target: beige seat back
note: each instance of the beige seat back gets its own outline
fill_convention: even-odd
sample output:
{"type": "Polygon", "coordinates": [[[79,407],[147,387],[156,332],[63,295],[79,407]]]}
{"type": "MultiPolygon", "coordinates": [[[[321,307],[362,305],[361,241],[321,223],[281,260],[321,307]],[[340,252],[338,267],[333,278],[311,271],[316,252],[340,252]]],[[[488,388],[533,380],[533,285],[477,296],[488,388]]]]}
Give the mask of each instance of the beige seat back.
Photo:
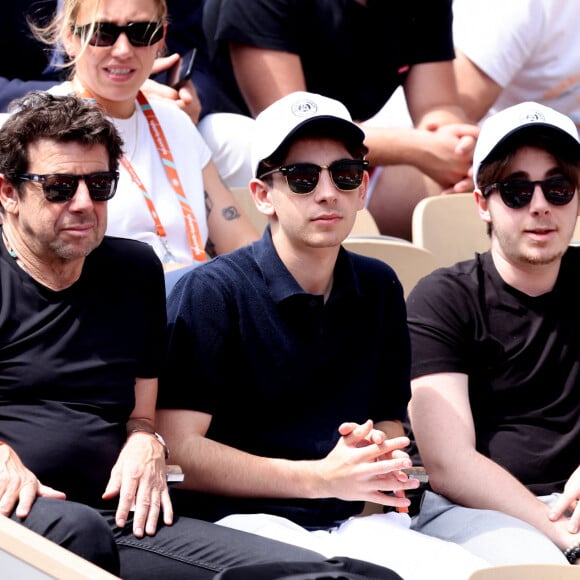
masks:
{"type": "MultiPolygon", "coordinates": [[[[479,218],[473,192],[456,194],[435,196],[422,199],[415,207],[412,218],[412,239],[415,244],[428,249],[436,255],[442,265],[451,265],[459,261],[472,258],[475,252],[483,252],[489,249],[490,239],[487,233],[487,225],[479,218]]],[[[578,219],[570,244],[580,246],[580,221],[578,219]]]]}
{"type": "Polygon", "coordinates": [[[377,258],[389,264],[395,271],[403,287],[406,298],[419,279],[426,275],[439,266],[437,258],[428,250],[404,240],[382,236],[365,236],[351,235],[341,244],[348,250],[361,254],[377,258]]]}
{"type": "MultiPolygon", "coordinates": [[[[236,187],[230,189],[242,209],[246,214],[256,229],[261,234],[268,222],[268,217],[257,210],[251,194],[248,187],[236,187]]],[[[373,217],[367,208],[364,208],[358,212],[351,234],[358,234],[379,235],[379,229],[373,217]]]]}
{"type": "Polygon", "coordinates": [[[366,207],[358,211],[353,227],[351,231],[351,235],[366,235],[379,236],[380,232],[379,228],[374,218],[368,209],[366,207]]]}
{"type": "Polygon", "coordinates": [[[577,219],[576,226],[572,237],[571,244],[576,246],[580,245],[580,219],[577,219]]]}
{"type": "Polygon", "coordinates": [[[460,193],[456,194],[433,196],[422,199],[415,207],[412,217],[412,239],[414,244],[429,250],[436,256],[441,264],[446,266],[451,265],[459,261],[473,258],[476,252],[484,252],[490,248],[490,239],[487,233],[486,224],[480,219],[473,193],[460,193]]]}
{"type": "Polygon", "coordinates": [[[578,566],[551,564],[512,564],[492,567],[476,571],[469,576],[468,580],[571,580],[580,578],[580,569],[578,566]]]}
{"type": "Polygon", "coordinates": [[[27,580],[55,579],[60,580],[113,580],[117,577],[16,522],[4,516],[0,516],[0,577],[27,580]]]}

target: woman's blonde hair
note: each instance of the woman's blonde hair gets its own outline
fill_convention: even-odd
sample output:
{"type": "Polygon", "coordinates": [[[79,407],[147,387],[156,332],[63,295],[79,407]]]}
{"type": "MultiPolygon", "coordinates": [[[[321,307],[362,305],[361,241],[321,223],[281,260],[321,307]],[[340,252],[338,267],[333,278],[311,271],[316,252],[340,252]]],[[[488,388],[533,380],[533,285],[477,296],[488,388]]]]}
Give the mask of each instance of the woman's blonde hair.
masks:
{"type": "MultiPolygon", "coordinates": [[[[82,2],[87,0],[64,0],[61,9],[56,11],[54,17],[48,23],[42,24],[36,23],[29,19],[28,24],[35,38],[39,41],[58,51],[62,49],[65,40],[76,25],[76,21],[82,2]]],[[[81,37],[81,49],[75,57],[66,59],[56,65],[62,68],[73,70],[79,59],[85,51],[94,32],[94,28],[101,0],[93,0],[94,10],[90,22],[91,26],[87,34],[81,37]]],[[[162,27],[168,20],[168,10],[166,0],[154,0],[157,6],[158,13],[157,19],[162,27]]]]}

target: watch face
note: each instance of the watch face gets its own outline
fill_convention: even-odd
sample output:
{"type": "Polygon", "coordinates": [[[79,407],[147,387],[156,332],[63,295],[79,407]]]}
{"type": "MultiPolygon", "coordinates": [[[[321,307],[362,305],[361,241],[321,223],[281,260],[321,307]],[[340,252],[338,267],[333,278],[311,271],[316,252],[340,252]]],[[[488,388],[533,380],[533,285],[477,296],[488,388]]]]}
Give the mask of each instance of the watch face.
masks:
{"type": "Polygon", "coordinates": [[[170,454],[169,449],[164,439],[159,433],[155,432],[154,434],[157,439],[162,445],[164,447],[165,453],[165,457],[166,461],[168,459],[170,454]]]}

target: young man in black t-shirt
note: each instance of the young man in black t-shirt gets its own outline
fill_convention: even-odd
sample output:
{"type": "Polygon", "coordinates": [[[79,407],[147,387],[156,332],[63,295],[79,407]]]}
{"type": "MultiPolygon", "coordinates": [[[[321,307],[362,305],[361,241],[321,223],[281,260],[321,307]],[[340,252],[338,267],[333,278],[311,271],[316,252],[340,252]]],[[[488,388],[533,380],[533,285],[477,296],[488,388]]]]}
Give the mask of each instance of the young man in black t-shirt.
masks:
{"type": "Polygon", "coordinates": [[[459,543],[492,564],[576,562],[579,556],[580,492],[580,314],[577,283],[580,266],[580,248],[569,247],[579,210],[580,145],[575,124],[567,117],[543,105],[529,101],[506,109],[489,118],[483,125],[474,156],[475,198],[481,218],[489,224],[491,250],[475,258],[435,272],[420,281],[407,300],[412,346],[412,393],[410,416],[418,448],[429,475],[432,491],[427,491],[413,525],[416,530],[459,543]]]}

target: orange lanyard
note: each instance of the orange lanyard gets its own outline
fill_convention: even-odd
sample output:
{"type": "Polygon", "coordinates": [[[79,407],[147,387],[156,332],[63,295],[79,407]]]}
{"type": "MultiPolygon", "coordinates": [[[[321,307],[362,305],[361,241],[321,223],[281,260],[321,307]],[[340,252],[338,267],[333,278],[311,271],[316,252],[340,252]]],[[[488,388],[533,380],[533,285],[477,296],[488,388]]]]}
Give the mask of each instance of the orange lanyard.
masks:
{"type": "MultiPolygon", "coordinates": [[[[174,163],[174,159],[164,133],[156,115],[143,93],[140,90],[136,97],[140,107],[148,123],[150,133],[153,139],[169,181],[178,199],[183,215],[193,259],[197,261],[205,261],[207,256],[204,250],[198,224],[194,213],[187,199],[174,163]]],[[[150,194],[125,155],[122,155],[121,162],[130,175],[132,180],[141,190],[155,225],[156,232],[165,249],[166,253],[163,259],[164,262],[175,261],[168,244],[166,231],[160,219],[150,194]]],[[[82,97],[96,101],[88,91],[75,78],[75,89],[82,97]]]]}

